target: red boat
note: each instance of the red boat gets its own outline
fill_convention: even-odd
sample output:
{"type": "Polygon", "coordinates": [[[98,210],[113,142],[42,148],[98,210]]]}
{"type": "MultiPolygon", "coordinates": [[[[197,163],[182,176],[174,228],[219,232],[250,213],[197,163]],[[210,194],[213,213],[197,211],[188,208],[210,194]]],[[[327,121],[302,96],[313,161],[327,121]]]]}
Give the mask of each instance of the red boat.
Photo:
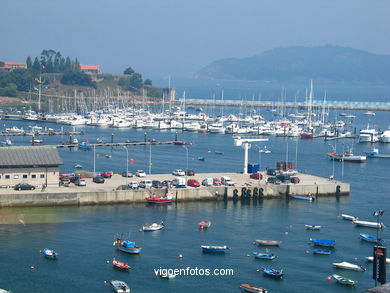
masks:
{"type": "Polygon", "coordinates": [[[115,259],[113,259],[112,263],[114,267],[122,270],[127,270],[131,268],[128,263],[122,262],[115,259]]]}
{"type": "Polygon", "coordinates": [[[210,227],[211,225],[211,221],[203,221],[199,222],[199,225],[200,229],[205,229],[210,227]]]}
{"type": "Polygon", "coordinates": [[[172,203],[172,194],[170,192],[166,192],[168,193],[164,196],[153,196],[151,195],[148,197],[146,199],[149,204],[168,204],[172,203]]]}
{"type": "Polygon", "coordinates": [[[314,136],[314,133],[304,132],[302,134],[301,132],[300,138],[303,139],[309,139],[314,138],[315,134],[314,136]]]}

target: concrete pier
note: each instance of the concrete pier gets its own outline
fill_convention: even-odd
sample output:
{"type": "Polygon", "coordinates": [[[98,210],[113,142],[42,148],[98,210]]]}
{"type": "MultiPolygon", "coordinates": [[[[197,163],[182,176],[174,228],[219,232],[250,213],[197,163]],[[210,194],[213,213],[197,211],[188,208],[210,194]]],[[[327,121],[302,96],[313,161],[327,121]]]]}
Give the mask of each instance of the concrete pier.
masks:
{"type": "MultiPolygon", "coordinates": [[[[187,178],[193,178],[200,181],[206,178],[221,178],[221,176],[228,176],[235,182],[235,186],[209,186],[178,188],[172,188],[173,197],[175,201],[224,200],[259,197],[268,198],[279,198],[286,197],[289,192],[307,194],[309,192],[317,197],[328,196],[349,195],[350,189],[350,185],[344,182],[326,179],[326,178],[304,174],[297,174],[301,181],[299,184],[285,183],[278,185],[266,183],[265,179],[262,180],[250,179],[248,175],[236,173],[212,173],[208,174],[199,174],[187,178]]],[[[110,179],[106,179],[105,184],[99,184],[93,183],[91,178],[87,178],[87,187],[79,187],[72,184],[68,187],[47,187],[43,192],[39,189],[28,191],[16,191],[10,188],[6,188],[0,189],[0,207],[35,206],[80,205],[146,202],[145,198],[151,194],[162,195],[165,193],[165,189],[147,189],[125,190],[121,189],[126,185],[126,178],[119,176],[114,176],[110,179]]],[[[145,178],[128,178],[127,181],[139,181],[147,179],[152,180],[171,180],[175,177],[170,174],[157,174],[155,175],[149,175],[145,178]]]]}

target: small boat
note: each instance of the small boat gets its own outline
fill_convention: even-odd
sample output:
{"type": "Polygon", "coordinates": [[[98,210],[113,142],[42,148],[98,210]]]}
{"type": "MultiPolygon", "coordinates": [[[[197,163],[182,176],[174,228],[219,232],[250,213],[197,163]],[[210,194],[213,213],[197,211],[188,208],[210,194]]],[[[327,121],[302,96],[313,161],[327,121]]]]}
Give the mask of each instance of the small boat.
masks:
{"type": "Polygon", "coordinates": [[[91,143],[83,141],[84,142],[80,142],[78,145],[79,148],[84,149],[91,149],[92,147],[91,143]]]}
{"type": "Polygon", "coordinates": [[[125,262],[120,262],[122,261],[117,260],[114,258],[112,262],[112,263],[114,267],[115,268],[123,270],[127,270],[131,268],[129,264],[125,262]]]}
{"type": "Polygon", "coordinates": [[[113,290],[117,293],[130,293],[130,287],[123,281],[116,280],[112,280],[111,279],[110,284],[113,290]]]}
{"type": "Polygon", "coordinates": [[[79,164],[76,164],[74,167],[74,168],[79,169],[81,169],[83,166],[79,164]]]}
{"type": "Polygon", "coordinates": [[[171,204],[172,202],[172,194],[168,194],[164,196],[154,196],[150,195],[150,196],[146,198],[147,203],[152,204],[171,204]]]}
{"type": "Polygon", "coordinates": [[[203,161],[205,161],[205,158],[203,157],[198,157],[198,160],[203,161]]]}
{"type": "Polygon", "coordinates": [[[204,253],[210,252],[213,253],[224,253],[229,249],[226,245],[222,246],[216,246],[202,245],[201,247],[204,253]]]}
{"type": "Polygon", "coordinates": [[[335,240],[322,240],[314,239],[310,238],[309,240],[316,246],[330,247],[334,247],[336,243],[335,240]]]}
{"type": "Polygon", "coordinates": [[[214,153],[219,155],[223,155],[223,152],[219,151],[215,151],[214,153]]]}
{"type": "Polygon", "coordinates": [[[4,140],[6,141],[1,142],[1,146],[11,146],[12,145],[12,141],[9,139],[4,140]]]}
{"type": "Polygon", "coordinates": [[[320,230],[321,228],[321,226],[319,225],[305,225],[305,228],[309,230],[320,230]]]}
{"type": "Polygon", "coordinates": [[[123,238],[121,237],[116,237],[113,244],[117,249],[123,252],[131,254],[138,254],[141,252],[142,248],[136,245],[135,242],[128,240],[123,240],[123,238]]]}
{"type": "MultiPolygon", "coordinates": [[[[370,262],[373,262],[374,258],[373,256],[368,256],[370,257],[365,257],[366,260],[370,262]]],[[[390,258],[386,258],[386,264],[390,264],[390,258]]]]}
{"type": "Polygon", "coordinates": [[[333,266],[336,268],[348,270],[358,271],[362,271],[362,272],[366,270],[365,268],[359,265],[350,263],[348,262],[341,262],[339,263],[333,263],[333,266]]]}
{"type": "Polygon", "coordinates": [[[331,253],[331,251],[326,249],[313,249],[313,254],[324,255],[330,255],[331,253]]]}
{"type": "Polygon", "coordinates": [[[315,198],[310,192],[307,194],[290,193],[288,194],[290,198],[299,199],[301,200],[314,201],[315,198]]]}
{"type": "Polygon", "coordinates": [[[164,227],[164,223],[162,221],[159,223],[148,223],[143,225],[142,230],[145,232],[155,231],[162,230],[164,227]]]}
{"type": "Polygon", "coordinates": [[[176,145],[186,145],[189,144],[185,141],[173,141],[173,144],[176,145]]]}
{"type": "Polygon", "coordinates": [[[358,217],[345,214],[341,214],[341,217],[346,220],[354,221],[358,220],[358,217]]]}
{"type": "Polygon", "coordinates": [[[279,246],[281,243],[281,241],[269,240],[255,240],[255,243],[262,246],[279,246]]]}
{"type": "Polygon", "coordinates": [[[253,254],[255,257],[255,258],[259,259],[263,259],[272,260],[276,258],[276,255],[272,253],[265,253],[257,252],[253,252],[253,254]]]}
{"type": "Polygon", "coordinates": [[[11,291],[8,291],[0,288],[0,293],[11,293],[11,291]]]}
{"type": "Polygon", "coordinates": [[[202,230],[202,228],[206,229],[210,227],[211,225],[211,221],[201,221],[200,223],[199,221],[199,226],[202,230]]]}
{"type": "Polygon", "coordinates": [[[111,158],[113,156],[108,154],[104,156],[107,158],[111,158]]]}
{"type": "Polygon", "coordinates": [[[284,275],[283,270],[278,270],[270,268],[262,267],[259,269],[265,274],[269,276],[274,277],[280,278],[284,275]]]}
{"type": "Polygon", "coordinates": [[[57,258],[58,254],[58,253],[51,249],[46,248],[44,249],[43,249],[42,253],[46,258],[55,259],[57,258]]]}
{"type": "Polygon", "coordinates": [[[341,284],[350,286],[354,286],[357,282],[351,279],[335,274],[332,275],[332,276],[337,282],[341,284]]]}
{"type": "Polygon", "coordinates": [[[343,154],[329,153],[327,153],[328,157],[332,160],[348,162],[353,162],[362,163],[366,161],[366,156],[353,155],[352,151],[353,150],[349,149],[343,154]]]}
{"type": "Polygon", "coordinates": [[[362,226],[365,227],[374,228],[378,229],[378,228],[382,229],[385,228],[385,225],[382,223],[366,221],[365,221],[356,220],[352,222],[358,226],[362,226]]]}
{"type": "Polygon", "coordinates": [[[255,287],[251,285],[247,284],[242,284],[241,283],[240,288],[247,292],[258,293],[268,293],[268,290],[263,288],[255,287]]]}
{"type": "Polygon", "coordinates": [[[376,237],[368,234],[362,233],[360,233],[361,240],[363,240],[369,242],[375,243],[379,243],[383,240],[381,239],[376,237]]]}
{"type": "Polygon", "coordinates": [[[370,148],[369,151],[365,152],[365,153],[367,157],[376,158],[390,158],[390,153],[384,153],[380,154],[378,148],[372,147],[374,148],[370,148]]]}

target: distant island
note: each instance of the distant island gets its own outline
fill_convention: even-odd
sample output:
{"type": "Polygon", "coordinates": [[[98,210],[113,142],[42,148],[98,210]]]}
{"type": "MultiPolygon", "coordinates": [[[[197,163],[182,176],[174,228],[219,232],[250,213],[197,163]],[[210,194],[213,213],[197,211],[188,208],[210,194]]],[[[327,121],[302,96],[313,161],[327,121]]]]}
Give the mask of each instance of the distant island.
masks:
{"type": "Polygon", "coordinates": [[[346,47],[328,45],[324,46],[317,46],[307,47],[299,46],[279,48],[273,49],[254,56],[240,59],[236,58],[223,59],[217,60],[208,65],[195,74],[193,78],[200,79],[246,80],[251,81],[306,81],[311,79],[334,82],[352,82],[385,83],[390,81],[390,56],[377,54],[346,47]]]}

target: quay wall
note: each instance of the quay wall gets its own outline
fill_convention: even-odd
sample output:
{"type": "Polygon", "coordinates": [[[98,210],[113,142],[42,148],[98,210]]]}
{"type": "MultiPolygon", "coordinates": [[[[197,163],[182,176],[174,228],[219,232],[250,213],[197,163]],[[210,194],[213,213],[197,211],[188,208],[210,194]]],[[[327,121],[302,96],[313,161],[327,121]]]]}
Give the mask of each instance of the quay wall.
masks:
{"type": "MultiPolygon", "coordinates": [[[[305,185],[301,184],[294,185],[290,184],[272,185],[274,184],[263,184],[248,186],[219,186],[195,188],[186,188],[172,189],[173,199],[177,201],[221,200],[226,199],[238,199],[244,197],[248,198],[252,197],[277,198],[286,197],[289,192],[309,194],[309,192],[318,197],[325,196],[349,195],[350,187],[348,183],[333,181],[321,184],[309,184],[305,185]]],[[[145,202],[145,198],[150,194],[150,190],[113,190],[108,191],[104,190],[91,191],[69,192],[65,190],[63,192],[37,191],[11,191],[8,193],[0,193],[0,207],[40,206],[82,205],[109,204],[122,203],[145,202]]],[[[164,190],[157,190],[152,193],[158,195],[162,194],[164,190]]]]}

